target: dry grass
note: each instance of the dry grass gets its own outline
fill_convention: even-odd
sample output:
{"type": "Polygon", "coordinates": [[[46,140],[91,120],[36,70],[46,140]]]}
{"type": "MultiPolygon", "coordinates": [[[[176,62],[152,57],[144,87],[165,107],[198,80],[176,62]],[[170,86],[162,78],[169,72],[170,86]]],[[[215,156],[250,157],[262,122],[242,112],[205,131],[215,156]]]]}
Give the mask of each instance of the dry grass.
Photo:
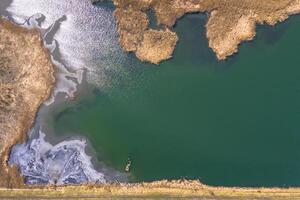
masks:
{"type": "Polygon", "coordinates": [[[300,199],[300,188],[279,189],[277,188],[235,188],[213,187],[207,186],[195,181],[174,181],[170,182],[166,181],[162,181],[158,182],[137,184],[111,185],[101,185],[97,186],[87,185],[60,187],[53,187],[20,189],[11,190],[7,189],[0,189],[0,198],[35,199],[33,198],[42,199],[87,199],[91,198],[100,199],[172,199],[176,198],[193,199],[214,199],[218,200],[231,199],[241,200],[256,199],[280,199],[293,200],[300,199]]]}
{"type": "MultiPolygon", "coordinates": [[[[148,30],[148,21],[145,17],[145,11],[150,10],[154,10],[156,15],[158,24],[171,28],[173,27],[177,20],[187,13],[206,12],[210,15],[206,26],[209,45],[213,50],[219,60],[225,59],[229,56],[238,51],[238,45],[243,41],[252,40],[256,34],[255,29],[257,23],[264,24],[274,25],[287,19],[289,15],[295,14],[300,12],[300,0],[113,0],[117,8],[115,14],[119,29],[120,39],[120,44],[126,51],[139,52],[146,56],[151,49],[140,48],[144,42],[145,34],[148,30]],[[143,21],[143,28],[138,25],[143,21]],[[125,17],[132,20],[123,20],[125,17]],[[127,48],[132,46],[136,48],[127,48]],[[137,33],[135,34],[127,34],[129,33],[137,33]]],[[[138,56],[141,60],[156,63],[167,59],[171,56],[168,54],[162,56],[160,51],[150,57],[142,57],[138,56]]],[[[173,53],[175,46],[167,42],[161,47],[169,52],[173,53]]],[[[158,39],[152,43],[161,43],[158,39]]]]}
{"type": "Polygon", "coordinates": [[[39,107],[49,96],[54,83],[53,68],[48,51],[46,51],[40,38],[38,31],[21,28],[5,20],[0,18],[0,142],[1,146],[0,153],[0,186],[5,187],[19,187],[23,184],[23,180],[20,176],[16,168],[9,168],[7,165],[8,155],[13,144],[26,139],[27,133],[33,124],[36,113],[39,107]]]}

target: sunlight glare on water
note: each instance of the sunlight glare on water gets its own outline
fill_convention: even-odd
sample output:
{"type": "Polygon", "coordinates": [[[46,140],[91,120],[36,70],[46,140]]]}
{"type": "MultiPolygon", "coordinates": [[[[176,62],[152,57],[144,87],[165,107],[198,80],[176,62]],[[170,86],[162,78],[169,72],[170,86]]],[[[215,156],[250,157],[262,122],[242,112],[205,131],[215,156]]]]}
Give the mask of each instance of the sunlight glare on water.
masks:
{"type": "Polygon", "coordinates": [[[62,19],[59,26],[55,32],[53,38],[58,44],[60,57],[64,65],[71,70],[75,70],[86,69],[88,81],[101,87],[107,85],[111,81],[108,74],[118,73],[122,70],[120,66],[126,62],[127,55],[123,53],[118,44],[118,36],[116,30],[116,26],[113,17],[113,8],[110,6],[95,6],[88,0],[67,0],[63,1],[59,0],[14,0],[7,10],[13,19],[18,23],[22,23],[27,19],[37,14],[42,14],[45,18],[41,25],[41,29],[46,29],[52,25],[57,20],[62,19]]]}

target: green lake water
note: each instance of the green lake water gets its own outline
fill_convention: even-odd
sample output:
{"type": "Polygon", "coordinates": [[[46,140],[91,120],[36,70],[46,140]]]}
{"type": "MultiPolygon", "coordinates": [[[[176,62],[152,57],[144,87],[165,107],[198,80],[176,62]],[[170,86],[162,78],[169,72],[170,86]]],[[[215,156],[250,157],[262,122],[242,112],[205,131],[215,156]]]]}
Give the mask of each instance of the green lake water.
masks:
{"type": "Polygon", "coordinates": [[[180,38],[174,57],[158,66],[142,63],[132,56],[132,62],[123,67],[128,72],[125,78],[104,91],[88,86],[84,98],[80,98],[70,106],[64,106],[53,111],[53,129],[57,137],[84,136],[89,140],[97,159],[118,170],[123,171],[129,156],[132,161],[130,178],[132,182],[187,178],[198,179],[207,184],[229,186],[281,186],[300,185],[300,36],[300,16],[295,16],[275,27],[259,26],[257,36],[254,41],[242,44],[238,54],[223,62],[216,61],[215,55],[208,47],[204,26],[207,19],[202,15],[188,15],[178,22],[175,29],[180,38]]]}

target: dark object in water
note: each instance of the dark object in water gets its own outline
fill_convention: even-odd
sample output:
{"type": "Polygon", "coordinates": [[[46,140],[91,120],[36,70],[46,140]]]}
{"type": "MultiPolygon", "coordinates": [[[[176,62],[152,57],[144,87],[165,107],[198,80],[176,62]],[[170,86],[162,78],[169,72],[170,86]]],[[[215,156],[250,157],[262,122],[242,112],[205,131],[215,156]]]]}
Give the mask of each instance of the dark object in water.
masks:
{"type": "Polygon", "coordinates": [[[132,163],[129,157],[128,160],[127,164],[125,168],[125,172],[130,172],[131,165],[132,163]]]}

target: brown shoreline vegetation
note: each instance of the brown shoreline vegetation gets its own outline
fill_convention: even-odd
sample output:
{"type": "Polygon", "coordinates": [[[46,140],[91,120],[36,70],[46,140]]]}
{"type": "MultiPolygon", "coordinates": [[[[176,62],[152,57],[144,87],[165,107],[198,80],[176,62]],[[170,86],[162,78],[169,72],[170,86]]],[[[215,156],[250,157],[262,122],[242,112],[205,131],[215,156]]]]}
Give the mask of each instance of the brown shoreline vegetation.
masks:
{"type": "MultiPolygon", "coordinates": [[[[0,19],[0,150],[1,154],[0,159],[0,199],[67,199],[88,199],[92,198],[101,199],[160,199],[177,198],[200,199],[238,199],[242,200],[247,199],[300,199],[300,188],[261,188],[213,187],[202,184],[198,181],[179,180],[177,181],[158,181],[150,183],[96,185],[60,186],[46,185],[48,186],[34,186],[24,185],[24,181],[16,167],[8,167],[7,162],[9,153],[12,146],[17,143],[26,140],[28,130],[32,127],[36,113],[40,105],[47,99],[51,92],[54,82],[54,69],[48,52],[44,47],[41,39],[37,30],[30,30],[19,27],[3,19],[0,19]]],[[[146,41],[142,38],[127,38],[129,42],[124,39],[128,49],[132,51],[140,51],[140,59],[146,60],[152,57],[157,63],[163,57],[157,57],[153,58],[151,52],[144,52],[148,47],[154,51],[159,51],[165,43],[169,48],[173,46],[177,38],[172,31],[167,28],[163,30],[153,30],[149,29],[142,24],[137,25],[133,24],[134,27],[139,26],[143,27],[143,33],[149,34],[146,41]],[[164,41],[160,44],[156,44],[156,41],[151,42],[154,38],[164,41]],[[132,41],[137,41],[131,48],[132,41]],[[170,37],[171,41],[166,40],[170,37]],[[135,45],[142,45],[138,47],[135,45]]],[[[185,13],[185,11],[180,14],[175,16],[172,10],[165,12],[157,8],[159,12],[159,22],[171,25],[175,23],[176,19],[185,13]]],[[[140,8],[147,9],[147,4],[153,0],[140,0],[137,6],[140,8]]],[[[127,3],[136,2],[136,0],[115,0],[115,2],[127,3]]],[[[169,51],[168,51],[162,56],[169,57],[169,51]]],[[[292,1],[285,0],[287,6],[292,1]]],[[[189,9],[194,8],[194,4],[190,4],[189,9]]],[[[137,15],[144,15],[140,13],[145,11],[138,11],[137,15]]],[[[136,34],[131,30],[129,29],[130,34],[136,34]]],[[[190,0],[186,2],[198,2],[190,0]]],[[[294,12],[299,12],[296,8],[294,12]]]]}
{"type": "Polygon", "coordinates": [[[291,15],[296,14],[300,12],[300,0],[113,0],[116,10],[114,14],[117,22],[120,39],[120,44],[125,52],[134,52],[140,60],[156,64],[171,57],[178,41],[178,37],[176,33],[171,30],[179,18],[183,17],[186,13],[193,13],[204,12],[208,13],[208,21],[206,25],[206,33],[210,48],[216,53],[218,60],[224,60],[229,56],[237,52],[239,44],[244,41],[252,40],[256,34],[256,24],[261,24],[274,25],[285,20],[291,15]],[[146,13],[150,10],[154,11],[157,19],[157,24],[162,27],[155,30],[149,28],[149,19],[146,13]],[[144,45],[151,43],[152,45],[144,45]]]}
{"type": "Polygon", "coordinates": [[[150,183],[124,184],[85,185],[51,186],[51,185],[43,187],[41,186],[27,186],[27,188],[15,189],[10,189],[0,188],[0,198],[12,199],[10,198],[19,199],[99,199],[154,199],[191,199],[230,200],[228,199],[237,200],[260,200],[272,199],[281,200],[295,200],[300,199],[300,188],[253,188],[221,187],[215,187],[204,185],[197,181],[191,181],[184,180],[180,181],[158,181],[150,183]]]}
{"type": "Polygon", "coordinates": [[[38,31],[36,30],[29,30],[24,28],[18,27],[4,19],[0,18],[0,178],[0,187],[21,187],[23,184],[23,178],[20,176],[17,167],[9,167],[7,162],[10,150],[13,145],[19,142],[26,140],[27,134],[33,124],[36,113],[41,104],[47,99],[51,92],[54,82],[54,68],[51,62],[50,55],[44,47],[38,31]]]}

